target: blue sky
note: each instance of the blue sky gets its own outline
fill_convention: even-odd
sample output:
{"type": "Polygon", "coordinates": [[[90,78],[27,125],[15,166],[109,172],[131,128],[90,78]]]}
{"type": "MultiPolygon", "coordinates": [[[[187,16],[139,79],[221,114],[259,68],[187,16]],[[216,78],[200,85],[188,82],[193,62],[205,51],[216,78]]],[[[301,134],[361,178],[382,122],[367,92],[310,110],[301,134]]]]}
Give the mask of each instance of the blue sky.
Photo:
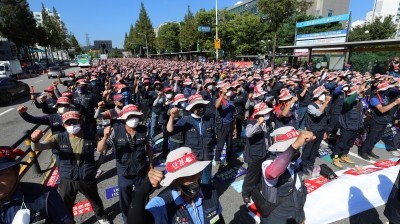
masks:
{"type": "MultiPolygon", "coordinates": [[[[32,11],[41,11],[41,2],[48,8],[55,7],[66,25],[69,31],[73,32],[80,44],[86,44],[85,33],[89,34],[91,44],[93,44],[93,40],[112,40],[113,47],[123,48],[124,34],[129,31],[130,24],[134,24],[138,18],[140,7],[140,1],[136,0],[115,0],[111,1],[105,0],[71,0],[67,1],[63,0],[28,0],[32,11]]],[[[182,21],[189,4],[192,12],[196,12],[201,8],[210,9],[215,8],[215,0],[205,0],[201,1],[195,0],[143,0],[145,7],[153,25],[153,27],[157,27],[162,23],[170,21],[182,21]]],[[[374,0],[350,0],[350,4],[349,11],[353,11],[353,21],[365,19],[365,14],[373,9],[374,0]]],[[[232,6],[239,0],[218,0],[218,8],[221,9],[232,6]]]]}

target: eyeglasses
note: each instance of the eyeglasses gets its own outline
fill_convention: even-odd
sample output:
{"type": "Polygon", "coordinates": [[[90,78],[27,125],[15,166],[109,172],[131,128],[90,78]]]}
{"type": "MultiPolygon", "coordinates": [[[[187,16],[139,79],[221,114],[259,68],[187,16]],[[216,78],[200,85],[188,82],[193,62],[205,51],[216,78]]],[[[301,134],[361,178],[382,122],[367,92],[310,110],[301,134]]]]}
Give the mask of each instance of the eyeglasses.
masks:
{"type": "Polygon", "coordinates": [[[70,119],[64,122],[64,124],[68,126],[75,125],[77,125],[79,122],[79,120],[75,119],[70,119]]]}

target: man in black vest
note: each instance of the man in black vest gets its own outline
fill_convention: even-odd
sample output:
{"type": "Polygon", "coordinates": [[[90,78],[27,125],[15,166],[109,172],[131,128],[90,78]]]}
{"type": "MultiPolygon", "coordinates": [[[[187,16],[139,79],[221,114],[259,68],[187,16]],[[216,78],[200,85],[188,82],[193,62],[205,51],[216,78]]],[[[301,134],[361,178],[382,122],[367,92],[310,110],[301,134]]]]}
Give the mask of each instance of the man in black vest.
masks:
{"type": "Polygon", "coordinates": [[[96,96],[88,91],[88,81],[83,79],[79,79],[77,82],[77,88],[75,92],[72,94],[74,94],[73,99],[73,103],[77,104],[81,104],[89,113],[88,119],[86,121],[91,127],[92,132],[96,129],[96,122],[94,118],[95,108],[98,104],[98,100],[96,96]]]}
{"type": "Polygon", "coordinates": [[[54,86],[50,86],[43,92],[47,92],[49,99],[45,94],[41,93],[43,94],[39,97],[40,101],[40,103],[33,94],[31,97],[31,98],[38,109],[42,109],[42,112],[48,114],[53,114],[57,112],[53,108],[57,100],[57,95],[61,95],[58,90],[59,89],[55,89],[54,86]],[[59,92],[58,93],[56,96],[55,91],[59,92]]]}
{"type": "Polygon", "coordinates": [[[198,161],[195,153],[189,147],[182,147],[168,153],[166,164],[166,171],[168,171],[165,175],[160,171],[152,169],[144,180],[142,185],[138,190],[136,195],[129,210],[128,219],[128,223],[142,224],[165,223],[206,223],[221,224],[225,223],[222,213],[222,207],[218,199],[218,195],[212,184],[201,184],[202,171],[208,167],[211,161],[198,161]],[[153,189],[160,185],[168,187],[146,205],[145,200],[153,189]]]}
{"type": "Polygon", "coordinates": [[[340,115],[342,119],[338,119],[342,127],[340,130],[340,137],[333,150],[332,159],[335,166],[342,168],[341,161],[349,164],[355,164],[348,156],[349,150],[353,145],[358,133],[359,128],[362,123],[363,109],[362,104],[358,98],[359,94],[364,91],[364,86],[355,85],[348,91],[347,96],[344,100],[343,103],[342,115],[340,115]]]}
{"type": "Polygon", "coordinates": [[[327,125],[327,118],[325,110],[331,98],[332,97],[325,95],[330,92],[326,90],[324,86],[321,86],[313,91],[313,102],[307,107],[306,124],[307,130],[312,132],[316,137],[314,140],[310,141],[304,146],[303,151],[302,158],[303,172],[305,175],[309,175],[308,170],[313,171],[314,167],[315,160],[322,140],[327,138],[326,134],[325,129],[327,125]]]}
{"type": "Polygon", "coordinates": [[[18,213],[30,211],[29,223],[43,223],[68,224],[72,224],[73,222],[72,218],[65,206],[63,204],[60,196],[55,189],[42,185],[34,183],[22,182],[19,181],[21,177],[19,177],[20,165],[21,164],[27,165],[27,163],[15,160],[16,156],[25,156],[25,152],[19,149],[14,150],[10,147],[6,146],[0,146],[0,170],[1,184],[2,186],[0,190],[0,222],[9,224],[14,223],[24,223],[21,217],[18,213]]]}
{"type": "Polygon", "coordinates": [[[82,122],[83,122],[80,113],[71,110],[70,112],[64,113],[62,117],[63,125],[66,131],[52,136],[45,142],[39,142],[45,133],[40,130],[36,130],[31,135],[33,151],[40,151],[48,149],[57,149],[59,158],[58,168],[60,179],[60,195],[71,216],[73,217],[73,213],[72,209],[74,205],[76,197],[78,191],[82,193],[90,202],[97,218],[100,224],[109,224],[106,213],[105,215],[103,204],[97,190],[97,185],[95,177],[97,170],[97,164],[94,158],[94,150],[97,146],[99,139],[98,135],[92,132],[81,130],[82,122]]]}
{"type": "Polygon", "coordinates": [[[270,113],[273,109],[269,107],[263,102],[256,105],[254,113],[250,118],[246,130],[246,135],[247,139],[246,144],[246,149],[247,155],[243,155],[247,158],[248,165],[247,170],[242,187],[242,195],[244,203],[251,203],[250,198],[251,193],[254,187],[258,184],[261,179],[261,171],[260,167],[267,157],[267,151],[269,147],[270,143],[270,125],[266,122],[270,123],[270,113]]]}
{"type": "Polygon", "coordinates": [[[390,117],[389,112],[392,108],[400,103],[400,98],[398,98],[390,104],[388,97],[388,90],[394,87],[387,82],[383,82],[377,86],[377,90],[375,95],[370,99],[371,113],[371,120],[370,129],[367,137],[358,152],[359,156],[366,160],[370,160],[370,156],[379,160],[379,156],[378,156],[372,152],[375,145],[381,138],[388,124],[392,122],[392,118],[390,117]]]}
{"type": "Polygon", "coordinates": [[[246,91],[242,87],[239,83],[239,82],[236,81],[232,83],[232,86],[235,90],[233,97],[233,99],[235,106],[237,114],[236,117],[234,131],[234,138],[240,138],[242,130],[243,122],[245,115],[245,105],[247,101],[248,97],[248,95],[246,91]]]}
{"type": "Polygon", "coordinates": [[[299,134],[294,127],[288,126],[276,129],[272,134],[275,143],[269,147],[269,151],[276,155],[271,157],[262,163],[262,193],[263,197],[259,198],[253,190],[253,201],[266,201],[273,204],[274,208],[268,212],[260,209],[258,202],[255,207],[260,211],[261,217],[261,224],[272,224],[304,223],[305,219],[304,206],[307,194],[307,188],[304,183],[302,177],[304,168],[302,169],[299,158],[300,156],[300,148],[306,143],[315,140],[313,133],[309,131],[303,131],[299,134]]]}
{"type": "Polygon", "coordinates": [[[144,118],[143,113],[139,112],[137,106],[133,105],[127,105],[122,110],[122,114],[118,119],[124,121],[125,125],[118,124],[114,124],[112,128],[110,126],[105,128],[104,133],[104,138],[99,143],[97,149],[99,153],[103,152],[107,147],[109,149],[115,146],[115,152],[119,191],[119,202],[124,223],[127,223],[127,213],[132,200],[134,197],[133,191],[140,186],[147,173],[146,156],[149,160],[149,164],[151,169],[153,168],[153,152],[151,147],[152,143],[148,135],[148,128],[144,125],[139,125],[139,120],[144,118]]]}
{"type": "Polygon", "coordinates": [[[215,111],[216,109],[214,105],[217,98],[216,85],[216,83],[211,79],[209,78],[205,80],[203,88],[203,90],[199,92],[202,96],[204,100],[210,101],[206,108],[205,114],[211,117],[215,118],[215,111]]]}
{"type": "MultiPolygon", "coordinates": [[[[191,115],[182,118],[174,124],[175,117],[178,116],[179,108],[172,108],[170,111],[170,117],[166,127],[169,134],[173,135],[178,133],[182,133],[184,141],[183,146],[191,148],[196,155],[199,161],[212,160],[213,158],[213,148],[215,144],[215,131],[214,120],[210,117],[204,114],[205,113],[205,109],[209,101],[204,100],[200,94],[195,94],[188,99],[189,104],[186,108],[186,110],[191,112],[191,115]]],[[[211,174],[212,168],[210,164],[203,170],[202,183],[209,184],[211,183],[211,174]]]]}

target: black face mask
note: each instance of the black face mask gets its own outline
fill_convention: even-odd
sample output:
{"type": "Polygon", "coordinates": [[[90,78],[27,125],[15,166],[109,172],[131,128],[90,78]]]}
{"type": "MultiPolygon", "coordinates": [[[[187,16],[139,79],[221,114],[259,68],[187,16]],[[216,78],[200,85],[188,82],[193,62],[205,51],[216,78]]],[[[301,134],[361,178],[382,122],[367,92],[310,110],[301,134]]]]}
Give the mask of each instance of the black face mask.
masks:
{"type": "Polygon", "coordinates": [[[188,185],[181,185],[181,188],[182,192],[190,198],[193,199],[197,197],[200,191],[200,185],[201,179],[200,179],[196,182],[194,182],[188,185]]]}
{"type": "Polygon", "coordinates": [[[195,114],[201,117],[203,116],[205,112],[205,108],[203,107],[197,109],[197,114],[195,114]]]}

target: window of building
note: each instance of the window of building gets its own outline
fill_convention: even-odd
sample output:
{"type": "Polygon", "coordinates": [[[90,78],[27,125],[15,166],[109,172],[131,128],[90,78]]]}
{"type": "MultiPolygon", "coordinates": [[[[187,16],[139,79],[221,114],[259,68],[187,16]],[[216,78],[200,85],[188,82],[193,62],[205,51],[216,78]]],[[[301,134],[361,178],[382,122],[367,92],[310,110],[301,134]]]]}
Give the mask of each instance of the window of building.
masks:
{"type": "Polygon", "coordinates": [[[39,17],[40,19],[40,15],[38,14],[36,14],[35,17],[39,17]]]}
{"type": "Polygon", "coordinates": [[[332,10],[327,10],[327,17],[329,17],[333,16],[333,12],[335,11],[332,10]]]}

